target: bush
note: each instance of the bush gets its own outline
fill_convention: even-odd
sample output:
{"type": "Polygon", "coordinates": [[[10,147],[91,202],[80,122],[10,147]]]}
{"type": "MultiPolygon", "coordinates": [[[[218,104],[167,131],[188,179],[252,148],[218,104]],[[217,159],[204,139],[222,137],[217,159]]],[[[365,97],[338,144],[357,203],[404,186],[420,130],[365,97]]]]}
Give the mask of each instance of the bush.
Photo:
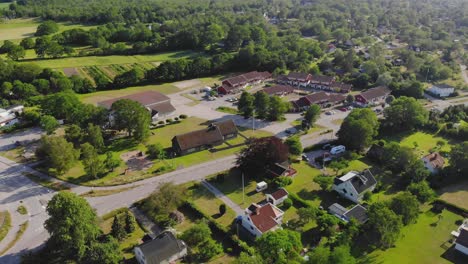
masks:
{"type": "Polygon", "coordinates": [[[174,118],[175,121],[179,121],[179,118],[177,117],[174,118]]]}
{"type": "Polygon", "coordinates": [[[372,193],[368,191],[369,192],[365,192],[363,198],[365,201],[370,201],[372,197],[372,193]]]}
{"type": "Polygon", "coordinates": [[[181,119],[186,119],[187,117],[187,115],[183,114],[182,114],[178,117],[181,119]]]}
{"type": "Polygon", "coordinates": [[[273,184],[277,187],[285,187],[293,183],[291,177],[280,176],[282,177],[278,177],[273,180],[273,184]]]}
{"type": "Polygon", "coordinates": [[[164,123],[165,125],[165,122],[161,120],[161,122],[160,120],[157,124],[163,125],[164,123]]]}
{"type": "Polygon", "coordinates": [[[290,198],[286,198],[283,203],[284,210],[285,208],[286,210],[290,208],[292,206],[293,202],[290,198]]]}
{"type": "Polygon", "coordinates": [[[170,124],[171,122],[172,124],[173,120],[169,118],[170,119],[166,119],[166,123],[170,124]]]}
{"type": "Polygon", "coordinates": [[[220,205],[219,208],[220,215],[224,215],[225,214],[227,209],[226,210],[226,206],[224,203],[220,205]]]}

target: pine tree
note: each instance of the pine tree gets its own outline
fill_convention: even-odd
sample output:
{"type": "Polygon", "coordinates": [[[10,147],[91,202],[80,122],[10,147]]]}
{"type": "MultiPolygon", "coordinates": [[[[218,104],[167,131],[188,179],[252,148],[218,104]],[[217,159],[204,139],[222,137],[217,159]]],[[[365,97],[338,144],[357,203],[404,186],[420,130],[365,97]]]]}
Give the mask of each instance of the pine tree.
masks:
{"type": "Polygon", "coordinates": [[[125,230],[127,234],[133,233],[135,230],[135,219],[133,215],[129,212],[127,210],[125,217],[125,230]]]}
{"type": "Polygon", "coordinates": [[[124,239],[126,235],[125,229],[121,222],[120,218],[117,216],[114,217],[113,225],[112,223],[111,235],[115,238],[120,241],[124,239]]]}

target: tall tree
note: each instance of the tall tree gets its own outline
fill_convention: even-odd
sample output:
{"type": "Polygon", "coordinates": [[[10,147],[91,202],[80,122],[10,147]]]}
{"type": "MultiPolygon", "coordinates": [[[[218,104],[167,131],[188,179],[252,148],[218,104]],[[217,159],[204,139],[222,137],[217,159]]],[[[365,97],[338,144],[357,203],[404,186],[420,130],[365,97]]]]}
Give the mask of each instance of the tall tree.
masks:
{"type": "Polygon", "coordinates": [[[45,227],[51,236],[48,243],[51,247],[60,252],[71,259],[79,260],[84,256],[89,245],[93,243],[101,233],[98,226],[97,216],[93,209],[84,198],[78,196],[71,192],[60,192],[51,199],[46,208],[49,217],[45,222],[45,227]]]}
{"type": "Polygon", "coordinates": [[[304,117],[304,121],[308,127],[312,127],[318,118],[319,118],[321,109],[319,105],[315,104],[312,104],[306,111],[304,117]]]}
{"type": "Polygon", "coordinates": [[[450,153],[450,166],[460,175],[466,179],[468,179],[468,141],[456,145],[452,147],[452,149],[450,153]]]}
{"type": "Polygon", "coordinates": [[[129,136],[132,136],[135,140],[140,141],[146,139],[149,135],[149,128],[151,120],[150,115],[147,109],[137,102],[130,100],[126,99],[122,99],[117,101],[112,105],[111,110],[113,114],[114,124],[114,128],[121,130],[126,130],[129,136]]]}
{"type": "Polygon", "coordinates": [[[414,98],[406,97],[404,96],[394,100],[384,111],[385,122],[385,126],[393,129],[399,131],[411,130],[417,127],[425,124],[428,120],[429,115],[427,110],[414,98]]]}
{"type": "Polygon", "coordinates": [[[406,225],[413,223],[415,223],[417,218],[419,214],[419,202],[415,196],[408,192],[403,192],[392,199],[390,203],[390,209],[402,217],[403,224],[406,225]]]}
{"type": "Polygon", "coordinates": [[[83,263],[92,264],[112,264],[121,262],[123,258],[122,254],[120,250],[118,241],[111,236],[105,236],[103,241],[95,242],[91,243],[84,257],[83,263]]]}
{"type": "Polygon", "coordinates": [[[82,161],[86,174],[94,178],[98,178],[98,177],[103,171],[103,164],[99,157],[97,150],[90,144],[89,143],[85,143],[81,145],[82,161]]]}
{"type": "Polygon", "coordinates": [[[265,92],[261,91],[262,92],[257,92],[255,95],[254,103],[256,114],[259,118],[263,119],[267,117],[268,115],[269,110],[270,106],[270,97],[265,92]]]}
{"type": "Polygon", "coordinates": [[[269,112],[268,119],[272,121],[280,120],[284,115],[290,108],[290,106],[289,102],[286,102],[282,100],[279,96],[272,96],[270,99],[270,108],[269,112]]]}
{"type": "Polygon", "coordinates": [[[62,137],[55,137],[45,136],[41,138],[40,145],[36,151],[36,156],[41,159],[44,159],[46,164],[51,168],[55,169],[56,173],[60,175],[64,173],[70,169],[74,165],[77,160],[79,156],[79,151],[75,150],[72,144],[68,142],[62,137]]]}
{"type": "Polygon", "coordinates": [[[59,126],[59,124],[57,120],[52,116],[48,115],[45,115],[40,118],[40,122],[41,128],[45,130],[48,136],[54,133],[55,131],[59,126]]]}
{"type": "Polygon", "coordinates": [[[122,223],[122,219],[118,216],[120,215],[116,215],[114,218],[111,229],[111,233],[113,237],[120,241],[124,239],[126,236],[126,232],[124,224],[122,223]]]}
{"type": "Polygon", "coordinates": [[[337,134],[339,141],[343,144],[350,149],[358,150],[362,150],[367,147],[371,144],[373,139],[378,133],[379,121],[378,123],[377,117],[373,111],[364,107],[363,109],[353,109],[351,113],[345,118],[337,134]]]}
{"type": "Polygon", "coordinates": [[[238,109],[239,111],[245,119],[246,118],[250,117],[253,115],[254,107],[254,97],[249,93],[244,91],[241,95],[241,96],[238,103],[238,109]]]}
{"type": "Polygon", "coordinates": [[[373,242],[376,246],[384,248],[388,248],[392,246],[396,241],[399,237],[402,226],[401,218],[388,208],[386,204],[380,202],[378,203],[374,203],[369,207],[368,214],[369,219],[367,223],[366,223],[370,230],[376,237],[376,241],[373,242]]]}
{"type": "Polygon", "coordinates": [[[263,235],[256,240],[257,247],[260,254],[265,262],[269,263],[280,264],[285,264],[291,261],[296,261],[300,258],[299,253],[302,247],[301,237],[299,233],[291,230],[284,229],[273,232],[269,232],[263,235]]]}
{"type": "Polygon", "coordinates": [[[291,137],[290,137],[285,140],[285,144],[288,146],[289,150],[290,153],[294,155],[299,155],[302,153],[303,149],[300,139],[298,136],[293,136],[291,137]]]}
{"type": "Polygon", "coordinates": [[[92,125],[94,124],[89,123],[87,128],[86,130],[87,134],[86,135],[85,140],[89,143],[99,152],[103,150],[104,146],[104,141],[101,128],[97,125],[92,125]]]}
{"type": "Polygon", "coordinates": [[[109,152],[106,153],[106,158],[104,161],[104,165],[106,169],[112,172],[113,172],[115,168],[119,167],[120,163],[120,159],[115,157],[113,153],[109,151],[109,152]]]}

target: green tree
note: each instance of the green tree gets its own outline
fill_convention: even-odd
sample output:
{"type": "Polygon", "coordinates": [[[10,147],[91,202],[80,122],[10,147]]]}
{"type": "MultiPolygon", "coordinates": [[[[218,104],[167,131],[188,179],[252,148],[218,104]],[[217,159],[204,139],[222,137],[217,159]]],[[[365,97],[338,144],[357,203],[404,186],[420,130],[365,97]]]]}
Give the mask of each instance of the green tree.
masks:
{"type": "Polygon", "coordinates": [[[269,95],[262,91],[261,92],[257,92],[254,96],[254,103],[256,114],[259,118],[264,119],[268,116],[268,114],[270,107],[270,99],[269,95]]]}
{"type": "Polygon", "coordinates": [[[55,137],[45,136],[41,138],[40,145],[36,151],[36,155],[39,159],[43,159],[47,165],[51,168],[55,169],[56,173],[60,175],[64,173],[70,169],[76,162],[79,156],[79,152],[73,148],[73,144],[67,142],[64,138],[60,137],[55,137]]]}
{"type": "Polygon", "coordinates": [[[421,203],[425,203],[430,201],[437,196],[435,192],[429,185],[427,181],[420,181],[422,182],[413,183],[408,186],[407,190],[412,194],[416,196],[417,198],[421,203]]]}
{"type": "Polygon", "coordinates": [[[223,252],[223,248],[222,245],[210,237],[208,238],[210,239],[205,239],[198,247],[198,253],[195,258],[199,261],[207,261],[213,257],[223,252]]]}
{"type": "Polygon", "coordinates": [[[33,49],[35,45],[35,42],[33,38],[25,38],[21,40],[20,45],[21,46],[26,50],[29,49],[33,49]]]}
{"type": "Polygon", "coordinates": [[[352,94],[348,94],[346,98],[346,102],[349,104],[353,104],[355,102],[355,98],[352,94]]]}
{"type": "Polygon", "coordinates": [[[337,160],[334,160],[327,166],[332,169],[335,173],[337,175],[339,171],[347,168],[349,164],[347,160],[341,158],[337,160]]]}
{"type": "Polygon", "coordinates": [[[371,204],[368,210],[368,215],[369,219],[367,223],[366,223],[370,230],[375,236],[376,240],[373,242],[376,246],[384,248],[388,248],[392,246],[396,241],[399,237],[402,226],[401,218],[397,215],[384,203],[379,202],[371,204]]]}
{"type": "Polygon", "coordinates": [[[238,110],[241,114],[245,118],[251,117],[253,115],[254,107],[254,97],[249,93],[244,91],[241,95],[241,96],[238,103],[238,110]]]}
{"type": "Polygon", "coordinates": [[[264,263],[261,257],[256,255],[254,255],[252,256],[244,252],[241,252],[239,256],[239,257],[234,260],[233,264],[262,264],[264,263]]]}
{"type": "Polygon", "coordinates": [[[201,222],[195,225],[181,234],[181,239],[185,242],[190,246],[196,247],[200,245],[206,240],[210,238],[211,238],[211,231],[208,225],[205,221],[201,221],[201,222]]]}
{"type": "Polygon", "coordinates": [[[312,180],[320,186],[322,190],[327,191],[329,191],[330,190],[334,179],[333,178],[333,177],[322,175],[316,177],[312,180]]]}
{"type": "Polygon", "coordinates": [[[13,60],[17,61],[21,58],[24,58],[26,53],[25,54],[25,50],[22,46],[16,45],[15,45],[11,47],[7,54],[7,57],[13,60]]]}
{"type": "Polygon", "coordinates": [[[414,98],[406,97],[403,96],[393,101],[384,111],[385,122],[384,124],[388,127],[398,131],[404,131],[411,130],[417,127],[425,124],[428,120],[429,115],[427,110],[414,98]]]}
{"type": "Polygon", "coordinates": [[[272,96],[270,99],[270,109],[268,119],[272,121],[274,121],[282,119],[285,113],[290,109],[290,105],[289,102],[286,102],[282,100],[279,96],[272,96]]]}
{"type": "Polygon", "coordinates": [[[48,136],[54,133],[55,131],[59,126],[59,122],[52,116],[48,115],[45,115],[40,118],[40,122],[41,128],[45,130],[48,136]]]}
{"type": "Polygon", "coordinates": [[[450,154],[450,166],[460,175],[465,176],[465,178],[467,178],[468,172],[468,141],[456,145],[452,147],[450,154]]]}
{"type": "Polygon", "coordinates": [[[134,215],[128,211],[126,211],[125,216],[125,230],[127,234],[130,234],[134,232],[135,231],[136,221],[134,215]]]}
{"type": "Polygon", "coordinates": [[[349,115],[345,118],[337,134],[339,141],[349,149],[362,150],[367,147],[371,144],[374,137],[378,134],[378,130],[379,124],[377,117],[372,110],[367,108],[361,109],[353,109],[349,115]]]}
{"type": "Polygon", "coordinates": [[[73,143],[74,146],[77,147],[81,144],[84,136],[82,131],[81,127],[75,124],[73,124],[65,128],[65,137],[67,141],[73,143]]]}
{"type": "Polygon", "coordinates": [[[149,158],[153,159],[157,159],[162,160],[166,158],[166,152],[162,144],[158,143],[156,144],[152,144],[147,146],[147,153],[149,158]]]}
{"type": "Polygon", "coordinates": [[[321,245],[312,250],[309,254],[309,259],[307,263],[310,264],[327,264],[331,263],[329,260],[331,252],[329,247],[328,247],[321,245]]]}
{"type": "Polygon", "coordinates": [[[40,36],[47,35],[58,32],[59,28],[59,26],[56,22],[52,21],[45,21],[39,25],[36,31],[35,36],[40,36]]]}
{"type": "Polygon", "coordinates": [[[116,101],[112,106],[111,109],[113,113],[114,123],[114,128],[121,130],[126,130],[129,136],[133,138],[138,141],[142,141],[149,136],[149,128],[151,120],[150,115],[147,109],[137,102],[131,100],[125,99],[116,101]]]}
{"type": "Polygon", "coordinates": [[[114,218],[111,229],[111,235],[118,240],[121,241],[126,237],[126,232],[125,227],[123,224],[119,215],[116,215],[114,218]]]}
{"type": "Polygon", "coordinates": [[[327,235],[331,235],[335,233],[336,231],[336,226],[338,225],[339,221],[339,220],[336,216],[329,214],[323,214],[318,217],[317,218],[317,224],[320,229],[320,231],[324,232],[327,235]]]}
{"type": "Polygon", "coordinates": [[[97,125],[94,125],[90,123],[89,122],[86,132],[85,140],[89,143],[99,152],[103,150],[104,146],[104,141],[101,128],[97,125]]]}
{"type": "Polygon", "coordinates": [[[97,151],[92,145],[88,143],[85,143],[81,145],[82,160],[86,174],[94,178],[98,178],[98,177],[103,171],[103,164],[99,156],[97,151]]]}
{"type": "Polygon", "coordinates": [[[320,106],[316,104],[312,104],[306,111],[304,117],[304,122],[308,125],[306,126],[312,127],[318,118],[319,118],[321,110],[320,106]]]}
{"type": "Polygon", "coordinates": [[[183,189],[179,185],[175,185],[172,183],[163,183],[159,188],[159,189],[152,194],[146,199],[144,201],[142,205],[142,209],[153,219],[157,222],[162,225],[170,225],[171,221],[169,217],[170,212],[174,211],[176,208],[182,204],[186,196],[183,189]]]}
{"type": "Polygon", "coordinates": [[[338,264],[354,264],[356,263],[356,259],[351,255],[349,246],[345,245],[343,245],[334,248],[330,255],[329,262],[329,263],[338,264]]]}
{"type": "Polygon", "coordinates": [[[78,196],[71,192],[59,192],[49,202],[46,209],[49,217],[45,222],[45,227],[50,235],[48,245],[55,250],[59,251],[61,255],[66,256],[71,259],[80,260],[85,254],[89,246],[94,242],[101,233],[99,229],[96,213],[84,198],[78,196]]]}
{"type": "Polygon", "coordinates": [[[120,250],[118,241],[111,236],[105,236],[104,241],[100,242],[93,242],[89,247],[84,258],[83,263],[92,264],[112,264],[121,262],[123,258],[122,254],[120,250]]]}
{"type": "Polygon", "coordinates": [[[302,207],[297,210],[298,218],[300,224],[303,225],[304,225],[315,219],[319,213],[319,209],[315,207],[302,207]]]}
{"type": "Polygon", "coordinates": [[[264,234],[256,240],[256,244],[259,252],[265,262],[268,263],[283,264],[290,263],[290,261],[296,261],[300,258],[299,253],[302,248],[301,235],[297,232],[285,229],[272,232],[268,232],[264,234]]]}
{"type": "Polygon", "coordinates": [[[290,137],[285,140],[285,144],[289,147],[289,152],[294,155],[299,155],[302,153],[303,149],[300,139],[298,136],[294,136],[290,137]]]}
{"type": "Polygon", "coordinates": [[[113,153],[109,151],[110,152],[106,152],[106,158],[104,161],[104,165],[106,169],[112,172],[114,171],[114,169],[120,166],[120,159],[116,158],[115,158],[113,153]]]}
{"type": "Polygon", "coordinates": [[[224,215],[226,212],[226,204],[222,203],[219,207],[219,211],[220,215],[224,215]]]}
{"type": "Polygon", "coordinates": [[[390,203],[390,209],[402,217],[402,221],[404,225],[409,225],[407,224],[415,223],[418,217],[419,213],[419,203],[417,197],[408,192],[403,193],[399,194],[392,199],[390,203]]]}

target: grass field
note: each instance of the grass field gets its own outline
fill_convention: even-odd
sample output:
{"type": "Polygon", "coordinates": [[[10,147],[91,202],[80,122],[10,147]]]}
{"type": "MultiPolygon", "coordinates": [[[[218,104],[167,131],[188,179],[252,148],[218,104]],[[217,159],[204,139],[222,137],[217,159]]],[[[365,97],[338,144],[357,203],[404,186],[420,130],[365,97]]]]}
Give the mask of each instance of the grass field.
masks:
{"type": "Polygon", "coordinates": [[[440,200],[441,199],[450,203],[466,209],[468,210],[468,181],[464,181],[466,182],[463,182],[448,186],[439,191],[440,196],[440,200]]]}
{"type": "Polygon", "coordinates": [[[378,250],[369,254],[367,258],[363,259],[360,263],[369,263],[390,264],[394,263],[403,264],[421,264],[468,263],[461,261],[451,261],[444,258],[447,249],[450,245],[446,242],[451,238],[451,232],[457,228],[456,221],[463,218],[444,209],[439,224],[437,215],[430,211],[426,211],[421,214],[416,224],[414,224],[404,227],[400,238],[396,243],[395,247],[384,251],[378,250]]]}
{"type": "Polygon", "coordinates": [[[0,10],[7,9],[8,9],[8,8],[11,3],[12,2],[7,2],[3,3],[0,3],[0,10]]]}
{"type": "Polygon", "coordinates": [[[55,59],[22,60],[19,62],[32,62],[44,68],[52,68],[57,69],[71,67],[77,67],[92,66],[101,65],[122,64],[126,64],[146,62],[160,62],[177,59],[195,57],[197,53],[190,51],[178,51],[176,52],[172,52],[162,53],[147,55],[135,55],[129,56],[121,55],[99,56],[72,57],[68,57],[55,59]]]}
{"type": "Polygon", "coordinates": [[[413,149],[417,151],[422,156],[428,154],[431,150],[435,150],[447,152],[450,151],[451,147],[448,140],[441,137],[422,132],[417,132],[413,134],[402,138],[400,142],[401,146],[405,146],[413,149]]]}

